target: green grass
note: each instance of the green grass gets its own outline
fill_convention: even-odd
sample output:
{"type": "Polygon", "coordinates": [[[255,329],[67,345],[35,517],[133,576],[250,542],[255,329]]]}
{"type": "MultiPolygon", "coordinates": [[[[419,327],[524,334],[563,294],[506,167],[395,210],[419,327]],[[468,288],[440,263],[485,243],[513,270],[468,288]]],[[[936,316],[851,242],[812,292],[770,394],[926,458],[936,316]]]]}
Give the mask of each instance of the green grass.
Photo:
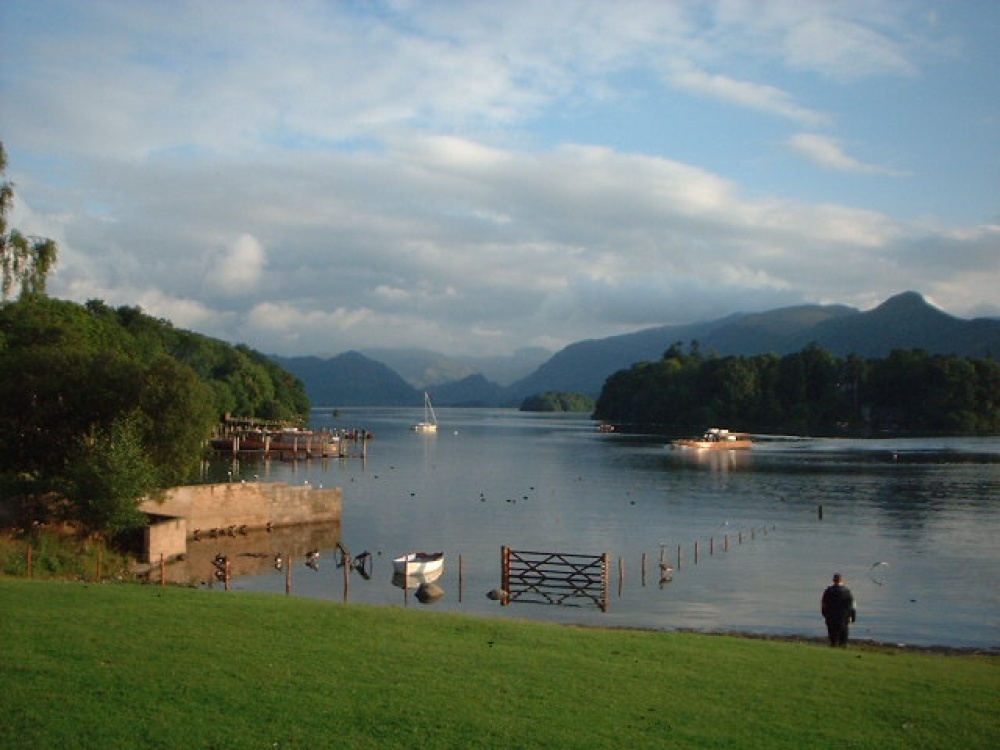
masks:
{"type": "Polygon", "coordinates": [[[125,555],[116,551],[104,543],[64,531],[24,533],[7,529],[0,532],[0,575],[24,577],[28,576],[30,563],[30,577],[45,580],[66,580],[71,579],[97,581],[98,576],[102,579],[124,580],[134,578],[129,571],[132,561],[125,555]]]}
{"type": "Polygon", "coordinates": [[[994,746],[1000,731],[1000,661],[995,656],[949,655],[866,648],[832,649],[814,644],[693,634],[589,629],[511,620],[498,620],[398,607],[374,607],[268,595],[149,586],[0,580],[0,747],[7,748],[722,748],[929,748],[994,746]]]}

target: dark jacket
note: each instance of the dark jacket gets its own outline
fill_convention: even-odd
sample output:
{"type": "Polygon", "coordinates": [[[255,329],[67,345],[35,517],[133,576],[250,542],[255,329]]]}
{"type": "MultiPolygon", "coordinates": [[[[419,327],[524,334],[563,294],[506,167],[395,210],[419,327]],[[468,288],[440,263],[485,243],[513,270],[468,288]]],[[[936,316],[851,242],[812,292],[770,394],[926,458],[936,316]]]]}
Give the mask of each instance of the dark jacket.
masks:
{"type": "Polygon", "coordinates": [[[821,611],[824,618],[828,621],[843,623],[854,622],[856,615],[855,600],[850,590],[842,584],[833,584],[825,589],[821,601],[821,611]]]}

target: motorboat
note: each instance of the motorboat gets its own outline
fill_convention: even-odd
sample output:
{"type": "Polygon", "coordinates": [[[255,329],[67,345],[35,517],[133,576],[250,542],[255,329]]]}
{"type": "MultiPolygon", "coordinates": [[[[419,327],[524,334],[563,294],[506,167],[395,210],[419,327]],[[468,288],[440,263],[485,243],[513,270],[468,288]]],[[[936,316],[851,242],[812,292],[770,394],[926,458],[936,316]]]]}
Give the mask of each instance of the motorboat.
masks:
{"type": "Polygon", "coordinates": [[[693,438],[684,438],[676,440],[671,443],[672,448],[687,448],[701,450],[722,450],[749,449],[752,445],[752,439],[748,433],[732,432],[728,429],[716,428],[709,428],[701,436],[693,438]]]}

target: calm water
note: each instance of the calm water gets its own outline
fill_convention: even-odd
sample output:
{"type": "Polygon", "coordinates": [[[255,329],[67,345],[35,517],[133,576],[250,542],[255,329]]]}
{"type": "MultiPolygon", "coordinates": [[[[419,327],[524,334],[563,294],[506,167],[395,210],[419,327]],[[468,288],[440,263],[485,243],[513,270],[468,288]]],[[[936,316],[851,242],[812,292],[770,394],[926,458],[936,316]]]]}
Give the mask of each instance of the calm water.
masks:
{"type": "MultiPolygon", "coordinates": [[[[372,579],[351,576],[349,601],[424,607],[391,583],[391,557],[412,550],[445,550],[448,563],[440,583],[446,594],[432,609],[602,625],[823,636],[826,631],[818,612],[819,596],[834,571],[844,572],[860,606],[853,637],[917,645],[1000,648],[1000,501],[1000,438],[869,441],[775,439],[761,442],[748,452],[701,454],[667,449],[660,438],[597,433],[592,421],[575,417],[524,414],[508,410],[440,410],[437,435],[413,434],[408,428],[423,412],[408,409],[346,410],[314,413],[313,426],[365,427],[376,434],[366,459],[214,466],[212,471],[251,478],[344,488],[343,541],[355,554],[366,549],[375,555],[372,579]],[[500,549],[505,544],[514,549],[612,555],[611,603],[607,613],[585,601],[572,608],[516,602],[504,608],[484,595],[500,583],[500,549]],[[659,583],[661,554],[676,568],[668,583],[659,583]]],[[[333,550],[323,550],[318,571],[295,565],[294,594],[343,600],[343,572],[335,568],[333,550]]],[[[234,589],[284,592],[285,574],[274,572],[236,579],[234,589]]]]}

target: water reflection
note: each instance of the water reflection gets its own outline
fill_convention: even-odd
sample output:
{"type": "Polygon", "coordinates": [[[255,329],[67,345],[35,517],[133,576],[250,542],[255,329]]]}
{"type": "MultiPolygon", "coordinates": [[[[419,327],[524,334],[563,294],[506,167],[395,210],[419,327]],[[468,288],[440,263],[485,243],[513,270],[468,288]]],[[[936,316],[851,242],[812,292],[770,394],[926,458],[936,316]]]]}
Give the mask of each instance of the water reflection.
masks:
{"type": "MultiPolygon", "coordinates": [[[[412,549],[440,549],[466,562],[463,576],[446,575],[434,582],[444,593],[434,606],[440,609],[591,624],[824,635],[817,598],[834,570],[845,572],[861,605],[857,635],[880,640],[928,644],[999,645],[1000,593],[993,582],[1000,565],[1000,505],[1000,439],[872,441],[786,439],[761,441],[749,451],[695,452],[671,450],[662,437],[598,433],[590,421],[496,410],[438,410],[439,433],[430,439],[409,432],[415,410],[344,410],[345,424],[370,428],[376,433],[366,463],[356,459],[235,466],[236,477],[343,487],[344,495],[343,536],[296,547],[300,555],[313,547],[320,549],[321,570],[296,577],[295,594],[376,604],[406,605],[418,587],[392,585],[391,558],[412,549]],[[552,606],[502,607],[485,595],[499,586],[501,547],[609,555],[625,569],[606,613],[552,606]],[[339,542],[372,552],[371,580],[350,572],[348,592],[343,571],[324,564],[339,542]],[[669,553],[669,585],[661,585],[656,566],[662,544],[669,553]],[[753,529],[768,528],[767,536],[748,537],[753,529]],[[704,553],[696,565],[693,560],[696,542],[704,553]],[[639,574],[642,559],[649,564],[649,576],[639,574]]],[[[282,577],[264,559],[260,571],[235,580],[237,588],[281,592],[282,577]]]]}
{"type": "Polygon", "coordinates": [[[684,466],[692,466],[700,470],[705,470],[718,475],[725,475],[732,471],[744,471],[752,468],[753,456],[751,450],[695,450],[666,448],[666,461],[684,466]]]}
{"type": "MultiPolygon", "coordinates": [[[[188,539],[186,555],[163,564],[162,573],[166,582],[190,585],[206,584],[211,585],[217,581],[215,559],[221,557],[228,558],[231,577],[253,576],[271,572],[276,567],[283,569],[286,564],[307,566],[311,560],[316,566],[321,550],[332,550],[340,542],[340,524],[324,524],[274,528],[270,531],[257,529],[231,535],[227,534],[214,536],[201,535],[188,539]],[[314,557],[306,556],[309,551],[316,552],[314,557]]],[[[161,569],[154,565],[148,574],[151,579],[160,580],[161,569]]]]}

